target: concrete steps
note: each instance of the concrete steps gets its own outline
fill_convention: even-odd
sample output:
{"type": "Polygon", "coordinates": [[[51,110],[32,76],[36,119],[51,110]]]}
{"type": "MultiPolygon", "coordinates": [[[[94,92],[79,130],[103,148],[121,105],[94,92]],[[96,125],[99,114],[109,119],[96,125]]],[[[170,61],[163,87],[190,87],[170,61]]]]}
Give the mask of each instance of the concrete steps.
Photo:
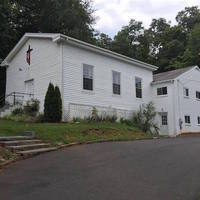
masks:
{"type": "Polygon", "coordinates": [[[50,144],[42,142],[42,141],[37,139],[33,136],[10,136],[6,137],[0,137],[0,145],[24,157],[26,157],[36,155],[47,152],[52,151],[58,149],[55,147],[51,147],[50,144]]]}
{"type": "Polygon", "coordinates": [[[28,140],[36,138],[33,136],[2,136],[4,137],[0,137],[0,142],[5,141],[22,140],[28,140]]]}
{"type": "Polygon", "coordinates": [[[33,139],[29,140],[18,140],[4,141],[0,141],[0,145],[5,146],[16,146],[20,145],[33,144],[41,143],[41,140],[33,139]]]}
{"type": "Polygon", "coordinates": [[[23,151],[36,149],[41,148],[45,148],[50,147],[50,145],[45,143],[40,143],[36,144],[32,144],[24,145],[12,146],[8,146],[7,148],[14,152],[23,151]]]}
{"type": "Polygon", "coordinates": [[[47,148],[42,148],[30,150],[24,151],[20,151],[17,153],[25,157],[30,156],[36,155],[47,152],[56,150],[58,148],[54,147],[51,147],[47,148]]]}

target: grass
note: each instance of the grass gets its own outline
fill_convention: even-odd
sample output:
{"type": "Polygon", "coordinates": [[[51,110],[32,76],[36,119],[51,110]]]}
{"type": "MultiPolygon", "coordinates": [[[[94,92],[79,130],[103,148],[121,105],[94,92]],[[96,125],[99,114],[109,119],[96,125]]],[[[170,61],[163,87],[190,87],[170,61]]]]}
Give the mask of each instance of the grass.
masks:
{"type": "Polygon", "coordinates": [[[0,136],[22,135],[24,131],[33,131],[36,133],[36,137],[50,143],[54,145],[58,145],[71,143],[76,142],[80,142],[82,143],[90,141],[107,140],[132,140],[140,138],[140,139],[147,138],[152,138],[152,135],[144,133],[138,129],[134,127],[129,126],[125,124],[117,123],[106,122],[78,123],[30,123],[18,122],[7,120],[0,119],[0,136]]]}

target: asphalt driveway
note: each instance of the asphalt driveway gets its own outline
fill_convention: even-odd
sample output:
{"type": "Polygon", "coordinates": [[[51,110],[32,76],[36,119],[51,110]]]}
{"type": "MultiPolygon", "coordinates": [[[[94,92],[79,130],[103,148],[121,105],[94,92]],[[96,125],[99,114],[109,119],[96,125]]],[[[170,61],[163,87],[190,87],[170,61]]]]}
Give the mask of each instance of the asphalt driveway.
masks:
{"type": "Polygon", "coordinates": [[[75,146],[60,151],[47,153],[33,158],[18,162],[2,172],[0,175],[0,199],[5,200],[127,200],[192,200],[196,200],[200,195],[200,137],[189,137],[185,138],[152,140],[129,142],[117,142],[75,146]]]}

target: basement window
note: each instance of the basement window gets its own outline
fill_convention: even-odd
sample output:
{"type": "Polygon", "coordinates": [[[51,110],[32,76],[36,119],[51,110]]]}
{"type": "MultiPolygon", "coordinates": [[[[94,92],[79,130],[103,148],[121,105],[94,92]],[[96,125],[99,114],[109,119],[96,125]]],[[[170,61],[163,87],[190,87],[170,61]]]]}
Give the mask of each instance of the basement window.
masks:
{"type": "Polygon", "coordinates": [[[200,116],[198,116],[197,119],[197,124],[200,125],[200,116]]]}
{"type": "Polygon", "coordinates": [[[191,124],[190,116],[189,115],[185,115],[185,124],[191,124]]]}
{"type": "Polygon", "coordinates": [[[167,115],[162,115],[162,125],[168,125],[168,122],[167,115]]]}
{"type": "Polygon", "coordinates": [[[189,89],[188,88],[184,88],[184,97],[189,97],[189,89]]]}
{"type": "Polygon", "coordinates": [[[200,92],[198,91],[196,91],[196,98],[199,99],[200,99],[200,92]]]}
{"type": "Polygon", "coordinates": [[[167,87],[160,87],[162,88],[157,88],[157,95],[159,96],[163,95],[167,95],[167,87]]]}
{"type": "Polygon", "coordinates": [[[86,90],[91,90],[92,92],[93,88],[93,66],[89,65],[83,64],[83,89],[86,90]]]}

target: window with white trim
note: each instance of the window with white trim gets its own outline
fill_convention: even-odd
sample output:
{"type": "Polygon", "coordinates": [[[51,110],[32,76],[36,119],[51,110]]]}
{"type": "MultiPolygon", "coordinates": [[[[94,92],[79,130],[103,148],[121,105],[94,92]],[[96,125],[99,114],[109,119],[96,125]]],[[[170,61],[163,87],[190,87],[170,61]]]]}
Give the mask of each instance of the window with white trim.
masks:
{"type": "Polygon", "coordinates": [[[120,72],[112,71],[113,85],[113,94],[120,95],[121,91],[120,80],[120,72]]]}
{"type": "Polygon", "coordinates": [[[83,89],[86,90],[91,90],[92,92],[93,88],[93,66],[85,64],[83,64],[83,89]]]}
{"type": "Polygon", "coordinates": [[[189,89],[187,88],[182,89],[184,90],[184,97],[189,97],[189,89]]]}
{"type": "Polygon", "coordinates": [[[162,125],[168,125],[168,122],[167,115],[162,115],[162,125]]]}
{"type": "Polygon", "coordinates": [[[190,124],[191,123],[190,116],[189,115],[185,115],[185,124],[190,124]]]}
{"type": "Polygon", "coordinates": [[[200,99],[200,92],[198,91],[196,91],[196,98],[199,99],[200,99]]]}
{"type": "Polygon", "coordinates": [[[137,77],[135,79],[135,84],[136,94],[136,98],[142,98],[142,79],[137,77]]]}
{"type": "Polygon", "coordinates": [[[197,119],[197,124],[200,125],[200,116],[198,116],[197,119]]]}
{"type": "Polygon", "coordinates": [[[162,88],[157,88],[157,94],[158,96],[163,95],[167,95],[167,87],[160,87],[162,88]]]}

